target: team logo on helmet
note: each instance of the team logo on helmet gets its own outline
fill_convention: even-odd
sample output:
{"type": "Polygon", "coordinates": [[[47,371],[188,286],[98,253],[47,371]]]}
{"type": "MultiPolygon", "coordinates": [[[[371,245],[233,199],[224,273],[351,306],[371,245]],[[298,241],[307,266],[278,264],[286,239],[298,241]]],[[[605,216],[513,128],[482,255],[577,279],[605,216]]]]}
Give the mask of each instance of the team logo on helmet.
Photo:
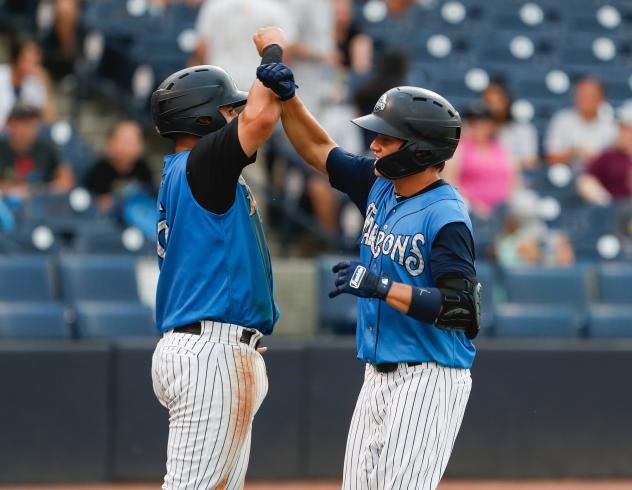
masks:
{"type": "Polygon", "coordinates": [[[385,92],[379,99],[375,105],[373,112],[377,112],[382,111],[386,107],[387,95],[385,92]]]}

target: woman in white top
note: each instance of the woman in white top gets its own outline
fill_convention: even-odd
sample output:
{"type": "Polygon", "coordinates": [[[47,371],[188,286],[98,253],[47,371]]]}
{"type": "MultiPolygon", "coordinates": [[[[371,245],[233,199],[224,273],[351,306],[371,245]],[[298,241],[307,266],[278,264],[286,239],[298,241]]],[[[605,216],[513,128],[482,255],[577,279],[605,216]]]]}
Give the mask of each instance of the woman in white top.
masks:
{"type": "Polygon", "coordinates": [[[511,109],[512,100],[504,83],[498,80],[491,82],[483,92],[482,97],[488,106],[497,125],[498,130],[497,137],[501,144],[516,162],[524,169],[533,169],[538,163],[538,138],[536,129],[532,124],[513,120],[511,109]]]}
{"type": "Polygon", "coordinates": [[[12,39],[9,48],[9,63],[0,65],[0,121],[0,130],[4,128],[8,116],[16,102],[39,109],[45,122],[53,122],[56,115],[54,104],[50,91],[50,81],[41,61],[41,50],[33,39],[25,35],[19,35],[12,39]]]}

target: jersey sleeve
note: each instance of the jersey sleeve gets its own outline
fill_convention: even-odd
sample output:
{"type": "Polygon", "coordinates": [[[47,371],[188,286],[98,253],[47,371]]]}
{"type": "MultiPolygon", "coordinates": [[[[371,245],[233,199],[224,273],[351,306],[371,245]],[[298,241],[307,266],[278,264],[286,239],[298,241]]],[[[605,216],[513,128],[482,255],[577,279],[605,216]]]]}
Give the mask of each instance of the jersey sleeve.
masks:
{"type": "Polygon", "coordinates": [[[356,155],[345,151],[337,147],[331,150],[327,159],[326,166],[330,182],[333,187],[347,194],[364,216],[366,209],[367,201],[370,190],[376,179],[374,171],[374,159],[369,158],[356,155]]]}
{"type": "Polygon", "coordinates": [[[231,122],[220,129],[200,139],[191,152],[187,161],[187,179],[194,197],[198,203],[207,210],[217,214],[225,213],[234,203],[237,181],[244,167],[256,160],[256,152],[252,157],[248,157],[243,151],[238,136],[238,118],[234,118],[231,122]]]}
{"type": "Polygon", "coordinates": [[[436,235],[432,244],[430,259],[430,268],[433,281],[436,285],[438,279],[443,276],[449,274],[454,274],[466,276],[475,276],[476,272],[474,264],[475,256],[474,244],[472,235],[465,222],[452,222],[443,226],[436,235]]]}

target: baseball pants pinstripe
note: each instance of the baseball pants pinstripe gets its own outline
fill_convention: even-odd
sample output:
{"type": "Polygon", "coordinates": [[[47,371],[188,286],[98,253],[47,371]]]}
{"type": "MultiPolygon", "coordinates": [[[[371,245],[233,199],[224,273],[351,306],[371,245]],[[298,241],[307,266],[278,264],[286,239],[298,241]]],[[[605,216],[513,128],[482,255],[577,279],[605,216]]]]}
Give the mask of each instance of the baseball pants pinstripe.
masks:
{"type": "Polygon", "coordinates": [[[348,437],[344,467],[343,490],[431,490],[437,487],[445,470],[460,427],[471,388],[471,377],[468,369],[447,368],[432,362],[411,367],[401,362],[394,372],[381,373],[367,363],[364,382],[353,415],[348,437]]]}
{"type": "Polygon", "coordinates": [[[167,456],[167,471],[162,488],[166,490],[235,490],[243,488],[249,457],[252,421],[267,392],[268,384],[264,360],[254,347],[262,335],[258,333],[251,338],[249,345],[239,342],[243,330],[240,326],[209,321],[203,321],[201,335],[169,331],[165,333],[155,349],[152,362],[152,377],[154,390],[159,402],[169,410],[169,432],[167,456]]]}

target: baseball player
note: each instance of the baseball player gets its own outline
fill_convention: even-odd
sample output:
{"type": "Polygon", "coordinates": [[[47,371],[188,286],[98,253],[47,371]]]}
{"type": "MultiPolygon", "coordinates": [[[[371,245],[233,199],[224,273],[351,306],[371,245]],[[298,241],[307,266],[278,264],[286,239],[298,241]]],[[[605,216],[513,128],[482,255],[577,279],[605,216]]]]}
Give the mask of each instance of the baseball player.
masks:
{"type": "MultiPolygon", "coordinates": [[[[243,168],[254,161],[257,148],[269,137],[281,114],[279,97],[255,80],[248,94],[239,91],[230,76],[222,68],[204,65],[184,69],[168,77],[151,96],[151,108],[157,131],[174,142],[174,153],[166,156],[158,199],[157,248],[160,270],[157,293],[156,317],[158,329],[164,333],[153,354],[152,369],[153,388],[158,399],[169,411],[169,433],[167,455],[167,471],[162,488],[168,490],[242,489],[249,457],[252,420],[267,392],[268,385],[265,365],[258,346],[261,336],[271,333],[279,314],[274,302],[270,256],[255,201],[241,174],[243,168]]],[[[265,63],[281,60],[284,35],[279,28],[264,28],[253,37],[265,63]]],[[[290,92],[283,91],[284,98],[292,97],[290,92]]]]}
{"type": "MultiPolygon", "coordinates": [[[[461,423],[471,387],[470,369],[475,353],[471,340],[477,335],[479,327],[480,286],[476,278],[471,223],[463,200],[456,190],[440,178],[440,172],[458,144],[461,127],[460,115],[447,100],[431,91],[415,87],[396,87],[384,93],[376,103],[373,113],[353,120],[355,124],[377,134],[371,145],[375,158],[357,156],[340,149],[314,119],[297,96],[282,104],[282,123],[291,143],[307,163],[328,175],[332,185],[347,194],[366,217],[360,241],[360,261],[338,263],[333,269],[337,275],[331,297],[346,293],[358,296],[357,357],[366,364],[365,377],[351,423],[345,456],[343,490],[406,489],[436,489],[446,467],[461,423]]],[[[294,79],[283,63],[258,67],[258,76],[265,86],[274,87],[294,79]]]]}

